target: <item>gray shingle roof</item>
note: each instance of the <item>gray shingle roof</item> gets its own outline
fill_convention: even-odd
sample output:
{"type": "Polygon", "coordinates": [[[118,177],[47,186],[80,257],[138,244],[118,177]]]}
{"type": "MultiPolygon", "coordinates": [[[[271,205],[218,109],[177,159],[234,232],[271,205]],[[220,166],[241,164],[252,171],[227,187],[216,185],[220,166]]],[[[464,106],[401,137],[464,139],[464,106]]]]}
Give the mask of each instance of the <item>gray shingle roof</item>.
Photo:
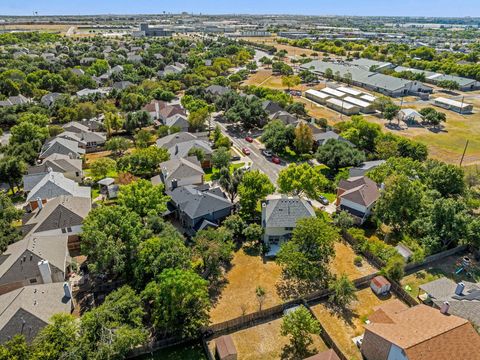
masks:
{"type": "Polygon", "coordinates": [[[85,149],[80,148],[78,142],[62,138],[55,138],[50,140],[44,145],[40,154],[40,158],[45,158],[53,154],[57,154],[70,155],[77,157],[81,155],[85,154],[85,149]]]}
{"type": "Polygon", "coordinates": [[[90,187],[79,186],[75,181],[68,179],[61,173],[53,172],[49,172],[33,187],[27,197],[27,203],[38,198],[43,199],[50,199],[58,197],[62,195],[69,195],[78,197],[91,198],[91,191],[90,187]]]}
{"type": "Polygon", "coordinates": [[[186,158],[174,159],[164,162],[160,164],[160,168],[166,180],[175,179],[181,179],[193,176],[204,175],[204,172],[200,164],[197,159],[193,157],[186,158]]]}
{"type": "Polygon", "coordinates": [[[209,191],[201,191],[193,186],[183,186],[167,192],[175,206],[187,215],[192,219],[195,219],[212,213],[218,211],[230,208],[232,207],[232,203],[225,197],[218,195],[218,193],[214,193],[213,189],[209,191]]]}
{"type": "Polygon", "coordinates": [[[297,222],[300,218],[315,217],[315,213],[311,204],[307,201],[298,197],[288,197],[284,195],[270,195],[262,204],[262,226],[266,228],[281,227],[295,227],[297,222]]]}

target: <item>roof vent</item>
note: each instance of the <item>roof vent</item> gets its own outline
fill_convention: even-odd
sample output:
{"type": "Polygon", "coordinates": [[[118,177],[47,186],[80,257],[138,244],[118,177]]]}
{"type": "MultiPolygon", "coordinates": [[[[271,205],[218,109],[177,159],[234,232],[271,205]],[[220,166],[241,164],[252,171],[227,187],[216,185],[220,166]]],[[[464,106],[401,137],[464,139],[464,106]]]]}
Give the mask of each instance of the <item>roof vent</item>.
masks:
{"type": "Polygon", "coordinates": [[[440,312],[445,315],[447,315],[450,307],[450,305],[448,301],[445,301],[440,309],[440,312]]]}
{"type": "Polygon", "coordinates": [[[463,295],[463,291],[465,288],[465,284],[462,282],[461,282],[457,284],[457,286],[455,290],[455,294],[460,296],[463,295]]]}

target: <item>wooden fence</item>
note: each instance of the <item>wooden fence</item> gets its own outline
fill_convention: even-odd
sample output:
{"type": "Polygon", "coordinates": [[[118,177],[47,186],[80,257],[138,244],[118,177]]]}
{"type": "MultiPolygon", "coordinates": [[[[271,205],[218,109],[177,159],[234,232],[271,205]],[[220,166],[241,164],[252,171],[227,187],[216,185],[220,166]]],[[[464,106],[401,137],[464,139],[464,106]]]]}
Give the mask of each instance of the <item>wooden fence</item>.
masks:
{"type": "Polygon", "coordinates": [[[447,257],[468,251],[469,247],[468,245],[462,245],[456,247],[452,249],[446,250],[442,252],[428,256],[420,263],[410,263],[405,266],[405,272],[407,273],[414,272],[423,267],[429,264],[447,257]]]}

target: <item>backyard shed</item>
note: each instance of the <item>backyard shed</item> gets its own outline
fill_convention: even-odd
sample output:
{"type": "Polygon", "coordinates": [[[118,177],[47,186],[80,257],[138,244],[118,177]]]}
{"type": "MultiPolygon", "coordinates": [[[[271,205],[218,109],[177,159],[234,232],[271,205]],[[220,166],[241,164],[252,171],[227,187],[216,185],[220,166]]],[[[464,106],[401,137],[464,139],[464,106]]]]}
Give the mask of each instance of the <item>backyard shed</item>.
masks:
{"type": "Polygon", "coordinates": [[[220,360],[237,360],[237,351],[235,346],[233,340],[230,335],[225,335],[220,337],[215,341],[216,353],[216,357],[220,360]]]}
{"type": "Polygon", "coordinates": [[[399,254],[403,257],[406,262],[408,262],[412,256],[413,254],[413,253],[406,245],[399,243],[395,248],[399,254]]]}
{"type": "Polygon", "coordinates": [[[371,280],[370,285],[371,289],[378,295],[380,295],[385,294],[389,292],[391,287],[391,283],[383,276],[376,276],[371,280]]]}

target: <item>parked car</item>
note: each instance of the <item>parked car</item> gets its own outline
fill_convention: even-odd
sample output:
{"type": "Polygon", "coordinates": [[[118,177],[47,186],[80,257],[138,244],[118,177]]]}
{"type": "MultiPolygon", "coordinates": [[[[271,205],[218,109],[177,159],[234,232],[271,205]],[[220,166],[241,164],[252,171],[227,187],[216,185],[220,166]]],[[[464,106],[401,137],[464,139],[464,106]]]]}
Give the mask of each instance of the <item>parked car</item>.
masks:
{"type": "Polygon", "coordinates": [[[243,149],[242,147],[242,152],[246,155],[250,155],[251,153],[251,152],[248,148],[244,147],[243,149]]]}
{"type": "Polygon", "coordinates": [[[264,149],[263,148],[262,153],[264,156],[269,158],[273,156],[271,155],[273,155],[271,151],[266,149],[264,149]]]}
{"type": "Polygon", "coordinates": [[[255,140],[251,137],[249,136],[248,136],[244,139],[248,142],[251,143],[255,140]]]}
{"type": "Polygon", "coordinates": [[[318,200],[321,204],[325,205],[329,205],[329,200],[325,197],[321,195],[318,196],[318,200]]]}
{"type": "Polygon", "coordinates": [[[241,157],[237,155],[231,157],[231,161],[237,161],[241,160],[241,157]]]}
{"type": "Polygon", "coordinates": [[[280,158],[274,155],[271,159],[273,163],[278,164],[282,163],[281,162],[280,158]]]}

